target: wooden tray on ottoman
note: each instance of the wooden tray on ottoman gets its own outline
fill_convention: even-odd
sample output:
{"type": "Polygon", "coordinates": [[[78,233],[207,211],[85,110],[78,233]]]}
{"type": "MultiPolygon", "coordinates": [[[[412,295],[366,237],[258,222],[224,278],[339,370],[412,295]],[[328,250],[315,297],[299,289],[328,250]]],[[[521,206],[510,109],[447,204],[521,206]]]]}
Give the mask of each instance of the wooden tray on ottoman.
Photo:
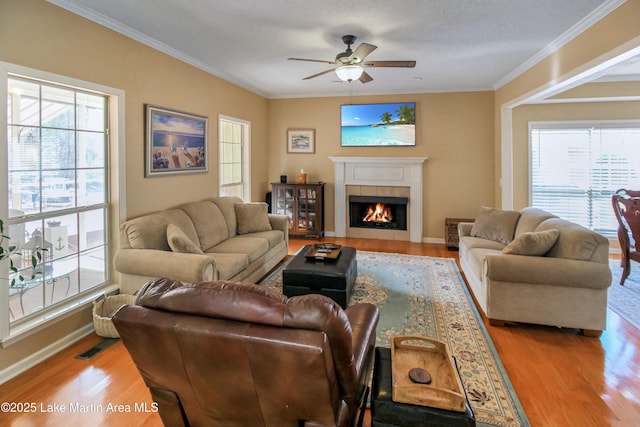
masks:
{"type": "Polygon", "coordinates": [[[465,392],[452,357],[445,343],[434,339],[417,336],[399,336],[393,338],[391,347],[392,353],[392,401],[432,407],[460,412],[466,412],[466,401],[465,392]],[[414,368],[419,368],[427,371],[431,376],[430,384],[415,383],[409,376],[409,371],[414,368]]]}
{"type": "Polygon", "coordinates": [[[327,260],[333,261],[337,259],[341,252],[342,245],[326,244],[314,244],[309,248],[305,254],[305,257],[310,260],[322,261],[327,260]]]}

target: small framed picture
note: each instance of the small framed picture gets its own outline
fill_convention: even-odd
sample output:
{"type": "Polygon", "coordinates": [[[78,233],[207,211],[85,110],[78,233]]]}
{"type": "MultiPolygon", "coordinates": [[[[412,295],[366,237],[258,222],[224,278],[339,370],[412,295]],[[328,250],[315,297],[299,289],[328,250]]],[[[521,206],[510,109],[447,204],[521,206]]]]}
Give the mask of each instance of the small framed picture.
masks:
{"type": "Polygon", "coordinates": [[[315,129],[289,129],[287,132],[287,152],[292,153],[311,154],[315,153],[315,129]]]}
{"type": "Polygon", "coordinates": [[[187,173],[202,173],[208,171],[207,156],[207,117],[177,111],[146,104],[146,177],[162,176],[187,173]]]}

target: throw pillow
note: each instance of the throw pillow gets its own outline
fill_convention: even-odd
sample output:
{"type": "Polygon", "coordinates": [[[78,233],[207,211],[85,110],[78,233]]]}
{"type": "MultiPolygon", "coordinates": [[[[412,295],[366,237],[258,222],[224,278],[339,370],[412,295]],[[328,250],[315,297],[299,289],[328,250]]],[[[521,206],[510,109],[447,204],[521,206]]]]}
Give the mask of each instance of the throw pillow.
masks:
{"type": "Polygon", "coordinates": [[[203,254],[203,251],[177,226],[173,224],[169,224],[166,231],[167,235],[167,240],[170,247],[173,252],[186,253],[190,253],[203,254]]]}
{"type": "Polygon", "coordinates": [[[487,207],[483,206],[477,215],[473,226],[470,233],[474,237],[478,237],[499,242],[506,245],[513,240],[516,225],[521,212],[487,207]]]}
{"type": "Polygon", "coordinates": [[[261,202],[257,202],[255,203],[241,203],[235,204],[236,219],[237,219],[238,234],[244,234],[263,231],[268,231],[272,229],[268,216],[268,204],[261,202]]]}
{"type": "Polygon", "coordinates": [[[523,233],[517,237],[502,250],[504,254],[511,254],[533,256],[540,256],[544,255],[553,247],[557,240],[560,232],[556,229],[550,229],[545,231],[533,232],[527,232],[523,233]]]}

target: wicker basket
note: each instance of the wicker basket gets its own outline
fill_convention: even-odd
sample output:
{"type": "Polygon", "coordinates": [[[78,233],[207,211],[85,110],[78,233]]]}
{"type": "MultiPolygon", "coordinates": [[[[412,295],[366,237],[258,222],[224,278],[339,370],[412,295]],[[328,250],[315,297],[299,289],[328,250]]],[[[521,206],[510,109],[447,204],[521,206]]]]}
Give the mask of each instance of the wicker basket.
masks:
{"type": "Polygon", "coordinates": [[[111,318],[116,311],[123,305],[133,305],[136,299],[136,295],[126,294],[115,294],[117,295],[104,296],[104,295],[93,302],[93,308],[92,312],[95,331],[97,335],[110,338],[118,338],[119,335],[113,323],[111,318]]]}

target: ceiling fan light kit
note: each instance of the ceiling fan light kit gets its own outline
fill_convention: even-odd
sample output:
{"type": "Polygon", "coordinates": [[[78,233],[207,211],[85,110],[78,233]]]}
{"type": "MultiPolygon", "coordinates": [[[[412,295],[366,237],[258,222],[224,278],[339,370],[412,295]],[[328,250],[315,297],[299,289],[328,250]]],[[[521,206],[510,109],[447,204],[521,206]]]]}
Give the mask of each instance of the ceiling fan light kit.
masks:
{"type": "Polygon", "coordinates": [[[355,65],[347,65],[339,67],[335,70],[338,77],[342,80],[348,82],[359,79],[364,71],[362,66],[355,65]]]}

